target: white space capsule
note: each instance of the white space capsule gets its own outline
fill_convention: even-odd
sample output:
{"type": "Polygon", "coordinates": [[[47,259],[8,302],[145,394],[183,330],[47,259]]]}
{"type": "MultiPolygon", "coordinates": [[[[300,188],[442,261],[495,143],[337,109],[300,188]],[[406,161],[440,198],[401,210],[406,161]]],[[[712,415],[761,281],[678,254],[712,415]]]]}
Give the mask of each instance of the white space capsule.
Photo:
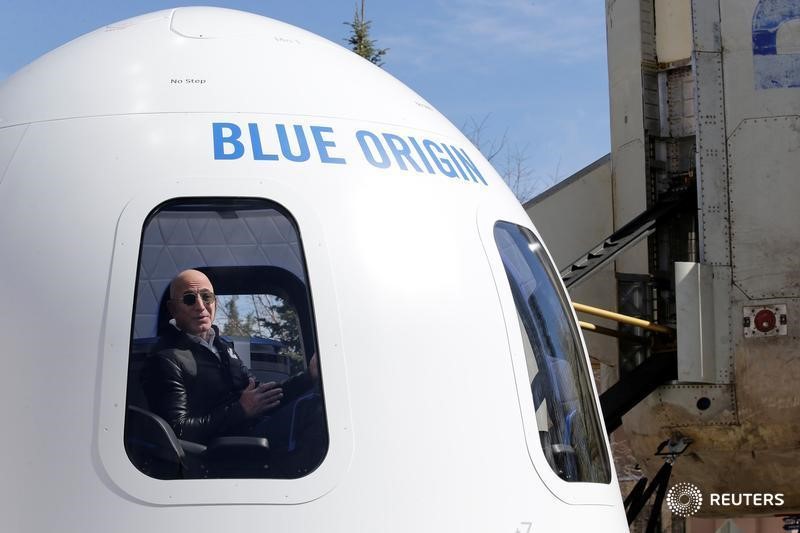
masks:
{"type": "MultiPolygon", "coordinates": [[[[496,173],[465,137],[428,103],[380,69],[348,51],[305,31],[259,16],[213,8],[185,8],[154,13],[104,27],[49,53],[0,85],[0,320],[6,365],[0,384],[5,429],[0,450],[0,530],[12,532],[269,531],[273,532],[436,531],[493,532],[624,531],[627,525],[582,341],[563,286],[529,219],[496,173]],[[141,380],[157,338],[169,329],[170,307],[196,300],[170,296],[169,280],[186,268],[205,271],[216,292],[216,325],[261,383],[308,376],[316,353],[321,374],[293,392],[287,383],[283,405],[252,421],[246,434],[223,424],[201,438],[153,404],[141,380]],[[266,421],[268,443],[256,431],[266,421]]],[[[234,358],[233,352],[214,354],[199,345],[187,349],[195,358],[178,369],[190,416],[202,417],[202,365],[234,358]]],[[[235,409],[240,397],[208,409],[235,409]]]]}

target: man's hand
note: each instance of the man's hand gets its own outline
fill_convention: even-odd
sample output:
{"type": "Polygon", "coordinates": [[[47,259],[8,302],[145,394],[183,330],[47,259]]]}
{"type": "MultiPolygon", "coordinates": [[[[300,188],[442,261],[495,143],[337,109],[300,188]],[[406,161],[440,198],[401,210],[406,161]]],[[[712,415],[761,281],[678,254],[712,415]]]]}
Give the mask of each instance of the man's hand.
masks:
{"type": "Polygon", "coordinates": [[[280,386],[275,382],[264,383],[256,386],[255,381],[251,378],[248,385],[241,394],[239,401],[248,419],[262,414],[278,406],[283,396],[283,392],[280,386]]]}

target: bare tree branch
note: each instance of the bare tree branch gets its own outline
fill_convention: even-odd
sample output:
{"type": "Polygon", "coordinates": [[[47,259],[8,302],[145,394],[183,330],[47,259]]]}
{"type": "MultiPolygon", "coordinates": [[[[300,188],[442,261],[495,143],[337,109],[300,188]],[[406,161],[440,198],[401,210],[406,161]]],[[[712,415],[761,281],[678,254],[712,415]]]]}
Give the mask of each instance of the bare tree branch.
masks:
{"type": "Polygon", "coordinates": [[[465,135],[494,167],[521,203],[527,200],[538,190],[541,179],[534,176],[532,167],[529,165],[528,146],[508,145],[508,128],[499,139],[493,139],[487,142],[483,136],[491,114],[487,114],[479,121],[472,117],[467,120],[461,129],[465,135]]]}

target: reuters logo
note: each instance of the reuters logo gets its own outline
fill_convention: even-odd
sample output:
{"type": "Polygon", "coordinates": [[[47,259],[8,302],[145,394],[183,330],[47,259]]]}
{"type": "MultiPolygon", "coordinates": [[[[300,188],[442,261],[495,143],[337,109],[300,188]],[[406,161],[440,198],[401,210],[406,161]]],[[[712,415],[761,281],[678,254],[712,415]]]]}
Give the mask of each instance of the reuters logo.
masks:
{"type": "Polygon", "coordinates": [[[698,512],[702,506],[703,500],[702,494],[699,488],[693,484],[683,482],[675,485],[669,490],[666,496],[667,506],[673,514],[682,517],[690,517],[698,512]]]}

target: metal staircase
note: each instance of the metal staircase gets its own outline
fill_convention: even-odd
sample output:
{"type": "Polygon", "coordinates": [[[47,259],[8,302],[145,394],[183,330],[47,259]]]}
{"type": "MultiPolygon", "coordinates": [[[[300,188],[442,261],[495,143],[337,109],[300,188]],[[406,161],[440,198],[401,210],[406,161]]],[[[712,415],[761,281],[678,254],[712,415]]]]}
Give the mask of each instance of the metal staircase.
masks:
{"type": "MultiPolygon", "coordinates": [[[[662,324],[654,324],[641,319],[599,309],[572,302],[577,311],[635,326],[656,334],[658,339],[646,336],[633,339],[647,345],[648,357],[633,370],[620,377],[619,381],[600,396],[601,405],[607,430],[611,432],[621,425],[621,417],[663,383],[677,378],[677,356],[674,346],[675,330],[662,324]],[[659,348],[650,354],[658,343],[659,348]]],[[[660,202],[643,212],[559,273],[566,286],[571,289],[588,278],[615,257],[656,231],[659,221],[667,220],[681,210],[685,211],[693,207],[693,197],[689,191],[684,191],[667,200],[660,202]]],[[[622,333],[588,323],[581,323],[582,328],[613,336],[631,338],[622,333]]]]}
{"type": "Polygon", "coordinates": [[[560,274],[567,288],[571,288],[577,285],[621,253],[656,231],[656,225],[658,220],[680,209],[685,204],[680,198],[672,201],[661,203],[645,211],[615,232],[585,254],[561,271],[560,274]]]}

